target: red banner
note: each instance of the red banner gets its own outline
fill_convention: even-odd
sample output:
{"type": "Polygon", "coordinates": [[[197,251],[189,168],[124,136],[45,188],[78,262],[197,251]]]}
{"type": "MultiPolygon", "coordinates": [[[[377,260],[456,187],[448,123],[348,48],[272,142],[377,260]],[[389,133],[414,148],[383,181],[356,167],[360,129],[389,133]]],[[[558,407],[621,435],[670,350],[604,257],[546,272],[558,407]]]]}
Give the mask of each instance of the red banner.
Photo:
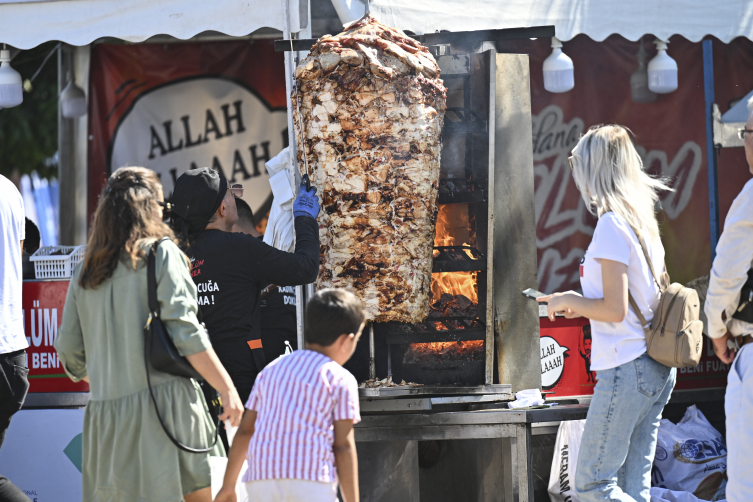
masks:
{"type": "MultiPolygon", "coordinates": [[[[672,37],[668,52],[677,62],[679,69],[679,89],[661,96],[653,103],[638,104],[631,101],[630,76],[638,67],[636,55],[640,44],[615,35],[600,43],[581,35],[564,44],[563,51],[572,58],[575,70],[575,88],[567,93],[553,94],[543,90],[542,62],[551,52],[548,39],[536,41],[532,52],[530,43],[520,44],[520,51],[530,52],[534,158],[536,183],[535,203],[537,222],[539,289],[544,292],[580,290],[578,265],[590,241],[596,219],[588,213],[571,176],[566,159],[581,134],[594,124],[617,123],[633,130],[639,151],[651,173],[669,178],[675,191],[661,194],[662,210],[659,216],[668,270],[673,280],[684,283],[710,272],[709,217],[702,49],[701,43],[692,43],[679,36],[672,37]]],[[[716,101],[724,114],[732,100],[741,98],[753,88],[753,42],[740,38],[726,45],[714,40],[714,56],[716,101]]],[[[722,150],[718,158],[719,210],[722,223],[732,201],[750,176],[742,147],[722,150]]],[[[656,53],[647,35],[645,45],[650,58],[656,53]]]]}
{"type": "Polygon", "coordinates": [[[26,350],[29,372],[30,392],[89,392],[89,386],[86,382],[73,383],[65,373],[53,346],[62,318],[63,309],[69,284],[68,279],[58,281],[24,281],[22,302],[25,331],[29,346],[26,350]]]}
{"type": "MultiPolygon", "coordinates": [[[[583,318],[569,319],[558,316],[554,322],[543,316],[540,320],[541,344],[541,368],[542,390],[549,392],[551,396],[562,397],[592,395],[596,379],[596,372],[591,371],[591,335],[589,321],[583,318]]],[[[699,364],[695,367],[678,369],[675,390],[689,390],[726,387],[729,366],[721,362],[714,354],[711,339],[705,338],[705,347],[699,364]]]]}
{"type": "Polygon", "coordinates": [[[123,45],[96,44],[92,47],[89,99],[89,170],[88,205],[89,215],[93,214],[103,185],[113,170],[124,165],[139,165],[155,170],[161,177],[166,196],[170,195],[175,178],[190,168],[209,166],[221,171],[232,183],[243,183],[245,191],[244,198],[254,210],[259,210],[271,193],[264,163],[279,152],[287,142],[283,55],[275,52],[271,40],[123,45]]]}

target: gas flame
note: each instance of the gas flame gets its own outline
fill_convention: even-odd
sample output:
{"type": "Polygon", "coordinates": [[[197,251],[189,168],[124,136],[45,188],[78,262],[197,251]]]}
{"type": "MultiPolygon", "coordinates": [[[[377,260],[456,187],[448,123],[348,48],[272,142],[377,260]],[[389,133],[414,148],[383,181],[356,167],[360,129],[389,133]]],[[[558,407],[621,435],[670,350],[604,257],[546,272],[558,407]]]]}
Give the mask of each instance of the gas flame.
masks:
{"type": "MultiPolygon", "coordinates": [[[[470,240],[468,213],[463,214],[458,208],[468,209],[461,205],[442,205],[439,209],[436,226],[436,234],[434,246],[456,246],[461,240],[464,246],[469,246],[466,240],[470,240]]],[[[443,293],[447,293],[455,295],[462,294],[473,302],[478,304],[477,277],[477,272],[444,272],[433,274],[431,286],[432,294],[432,302],[437,302],[443,293]]],[[[464,251],[471,259],[475,259],[469,249],[464,251]]],[[[434,250],[434,256],[438,255],[440,251],[434,250]]]]}
{"type": "Polygon", "coordinates": [[[447,342],[419,343],[410,344],[410,350],[408,354],[408,360],[415,360],[424,357],[433,357],[441,356],[451,359],[470,358],[473,360],[483,357],[484,343],[481,339],[473,341],[447,342]]]}
{"type": "Polygon", "coordinates": [[[448,293],[454,295],[462,294],[475,303],[478,303],[477,280],[477,272],[446,272],[444,273],[436,273],[432,275],[432,281],[431,285],[432,295],[432,302],[437,302],[443,293],[448,293]]]}

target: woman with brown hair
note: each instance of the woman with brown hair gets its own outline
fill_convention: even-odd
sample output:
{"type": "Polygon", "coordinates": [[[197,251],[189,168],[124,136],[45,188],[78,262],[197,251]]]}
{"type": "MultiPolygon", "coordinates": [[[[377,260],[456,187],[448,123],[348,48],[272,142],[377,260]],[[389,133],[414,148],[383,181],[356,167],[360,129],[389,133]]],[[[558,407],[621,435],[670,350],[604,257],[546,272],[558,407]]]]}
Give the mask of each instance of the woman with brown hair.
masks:
{"type": "MultiPolygon", "coordinates": [[[[144,327],[148,317],[146,258],[150,246],[159,238],[175,238],[169,227],[162,222],[163,192],[155,172],[139,167],[125,167],[112,174],[100,198],[84,261],[76,267],[70,283],[62,320],[55,346],[65,371],[73,381],[86,380],[91,384],[90,398],[85,411],[83,435],[83,501],[138,501],[211,501],[209,453],[189,453],[174,446],[161,426],[149,393],[144,353],[144,327]]],[[[215,355],[206,332],[196,318],[197,305],[196,290],[190,276],[187,258],[170,239],[157,246],[156,257],[157,296],[163,323],[178,350],[221,396],[225,411],[220,417],[238,425],[244,408],[229,376],[215,355]]],[[[151,370],[151,384],[162,419],[174,437],[196,449],[211,446],[215,434],[201,390],[194,380],[151,370]]],[[[222,454],[220,444],[213,453],[222,454]]]]}

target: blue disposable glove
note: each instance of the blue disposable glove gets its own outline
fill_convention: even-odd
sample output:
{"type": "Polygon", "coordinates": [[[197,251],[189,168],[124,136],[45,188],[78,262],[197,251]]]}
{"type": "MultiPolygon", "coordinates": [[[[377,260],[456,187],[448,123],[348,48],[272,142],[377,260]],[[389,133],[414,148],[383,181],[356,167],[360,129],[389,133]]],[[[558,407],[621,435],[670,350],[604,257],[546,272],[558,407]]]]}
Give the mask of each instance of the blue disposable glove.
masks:
{"type": "Polygon", "coordinates": [[[320,206],[318,198],[316,195],[316,187],[311,187],[307,189],[307,180],[303,178],[300,188],[299,193],[294,203],[293,207],[294,217],[307,216],[316,219],[320,210],[320,206]]]}

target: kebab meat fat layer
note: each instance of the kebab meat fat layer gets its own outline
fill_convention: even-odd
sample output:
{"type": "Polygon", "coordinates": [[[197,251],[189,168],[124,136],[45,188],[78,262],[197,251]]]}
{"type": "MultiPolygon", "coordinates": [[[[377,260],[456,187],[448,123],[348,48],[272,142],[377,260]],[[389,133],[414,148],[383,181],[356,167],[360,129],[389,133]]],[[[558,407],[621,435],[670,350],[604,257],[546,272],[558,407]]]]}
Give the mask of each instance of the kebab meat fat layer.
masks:
{"type": "Polygon", "coordinates": [[[303,174],[307,170],[322,199],[320,218],[321,266],[316,288],[335,287],[349,289],[364,301],[370,321],[420,322],[428,316],[431,291],[432,253],[436,222],[442,127],[446,103],[445,91],[436,62],[428,50],[399,30],[383,25],[367,14],[336,36],[324,35],[295,71],[297,88],[292,94],[298,151],[298,164],[303,174]]]}

